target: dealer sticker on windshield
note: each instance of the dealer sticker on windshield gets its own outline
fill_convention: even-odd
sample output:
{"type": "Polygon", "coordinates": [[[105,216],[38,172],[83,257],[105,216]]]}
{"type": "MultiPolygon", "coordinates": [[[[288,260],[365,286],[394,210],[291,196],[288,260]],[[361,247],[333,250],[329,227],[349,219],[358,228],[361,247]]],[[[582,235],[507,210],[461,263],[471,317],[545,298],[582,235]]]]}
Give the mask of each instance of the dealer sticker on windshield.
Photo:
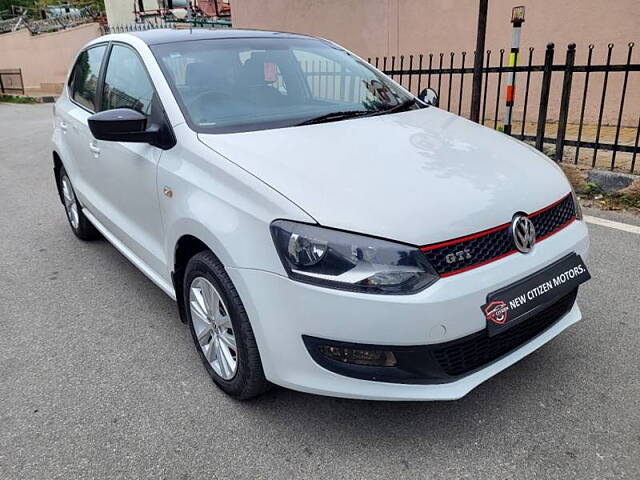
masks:
{"type": "Polygon", "coordinates": [[[573,253],[542,270],[516,283],[488,295],[486,304],[480,307],[487,320],[487,331],[489,336],[495,335],[525,320],[569,293],[591,278],[590,274],[580,256],[573,253]]]}

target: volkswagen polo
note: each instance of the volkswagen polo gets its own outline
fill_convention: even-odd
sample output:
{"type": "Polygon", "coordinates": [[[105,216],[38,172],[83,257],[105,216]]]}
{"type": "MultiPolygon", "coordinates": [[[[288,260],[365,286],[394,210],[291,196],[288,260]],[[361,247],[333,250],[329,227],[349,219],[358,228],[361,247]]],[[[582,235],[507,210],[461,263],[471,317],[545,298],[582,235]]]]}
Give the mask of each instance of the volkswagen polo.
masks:
{"type": "Polygon", "coordinates": [[[53,160],[56,184],[72,230],[83,241],[103,236],[177,303],[180,318],[189,326],[197,351],[214,382],[229,395],[246,400],[276,384],[305,392],[345,397],[394,400],[454,400],[540,347],[582,317],[576,301],[578,286],[590,277],[584,262],[589,241],[578,203],[564,174],[552,161],[526,144],[437,108],[437,94],[428,88],[417,97],[346,49],[326,40],[288,33],[233,30],[156,30],[98,37],[79,52],[54,111],[53,160]]]}

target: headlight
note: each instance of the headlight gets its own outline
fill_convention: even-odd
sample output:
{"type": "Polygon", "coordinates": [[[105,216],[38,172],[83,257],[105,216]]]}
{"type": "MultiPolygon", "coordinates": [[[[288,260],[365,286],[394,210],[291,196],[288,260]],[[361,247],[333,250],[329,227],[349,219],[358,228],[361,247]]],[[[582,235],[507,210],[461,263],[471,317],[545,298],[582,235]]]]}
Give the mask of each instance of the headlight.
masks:
{"type": "Polygon", "coordinates": [[[378,294],[410,294],[421,290],[435,282],[439,277],[418,248],[378,239],[291,221],[277,220],[272,223],[271,230],[277,251],[290,278],[300,281],[339,289],[378,294]]]}
{"type": "Polygon", "coordinates": [[[573,187],[571,187],[572,200],[573,200],[577,220],[582,220],[583,218],[583,214],[581,206],[578,198],[573,187]]]}

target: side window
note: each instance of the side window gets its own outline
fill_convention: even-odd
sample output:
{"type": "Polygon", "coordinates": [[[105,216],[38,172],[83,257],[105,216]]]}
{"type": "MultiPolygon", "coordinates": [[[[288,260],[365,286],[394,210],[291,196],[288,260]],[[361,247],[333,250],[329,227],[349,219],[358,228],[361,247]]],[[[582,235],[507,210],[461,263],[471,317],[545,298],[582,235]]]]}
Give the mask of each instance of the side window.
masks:
{"type": "Polygon", "coordinates": [[[114,44],[107,64],[102,99],[102,110],[107,110],[119,108],[130,108],[150,116],[154,89],[144,67],[136,53],[130,47],[114,44]]]}
{"type": "Polygon", "coordinates": [[[71,96],[76,102],[92,111],[96,109],[96,94],[101,64],[106,50],[106,45],[101,45],[83,51],[79,56],[74,67],[71,82],[71,96]]]}

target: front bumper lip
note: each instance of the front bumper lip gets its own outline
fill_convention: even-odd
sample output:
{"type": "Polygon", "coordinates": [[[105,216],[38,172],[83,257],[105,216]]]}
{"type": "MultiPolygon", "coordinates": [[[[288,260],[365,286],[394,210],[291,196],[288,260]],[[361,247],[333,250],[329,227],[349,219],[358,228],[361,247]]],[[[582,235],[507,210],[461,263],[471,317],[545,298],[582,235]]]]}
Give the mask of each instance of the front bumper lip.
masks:
{"type": "Polygon", "coordinates": [[[439,384],[452,382],[480,370],[493,362],[519,348],[524,344],[542,333],[566,315],[574,305],[577,294],[577,286],[573,291],[550,304],[527,320],[498,335],[488,336],[486,329],[453,341],[428,345],[406,346],[373,345],[342,342],[303,335],[303,340],[310,355],[317,364],[330,371],[348,377],[365,380],[406,384],[439,384]],[[327,346],[342,349],[390,352],[395,360],[395,366],[377,366],[349,363],[331,358],[322,353],[322,348],[327,346]]]}
{"type": "MultiPolygon", "coordinates": [[[[296,390],[317,394],[345,398],[387,401],[445,401],[458,400],[466,395],[478,386],[507,368],[521,360],[563,332],[567,328],[581,320],[582,316],[579,306],[576,302],[570,312],[544,332],[516,350],[485,367],[471,374],[452,382],[426,385],[410,384],[395,384],[391,385],[387,383],[355,379],[348,379],[348,383],[336,382],[326,389],[321,385],[313,386],[284,382],[280,385],[296,390]]],[[[341,375],[332,373],[336,378],[341,375]]]]}

